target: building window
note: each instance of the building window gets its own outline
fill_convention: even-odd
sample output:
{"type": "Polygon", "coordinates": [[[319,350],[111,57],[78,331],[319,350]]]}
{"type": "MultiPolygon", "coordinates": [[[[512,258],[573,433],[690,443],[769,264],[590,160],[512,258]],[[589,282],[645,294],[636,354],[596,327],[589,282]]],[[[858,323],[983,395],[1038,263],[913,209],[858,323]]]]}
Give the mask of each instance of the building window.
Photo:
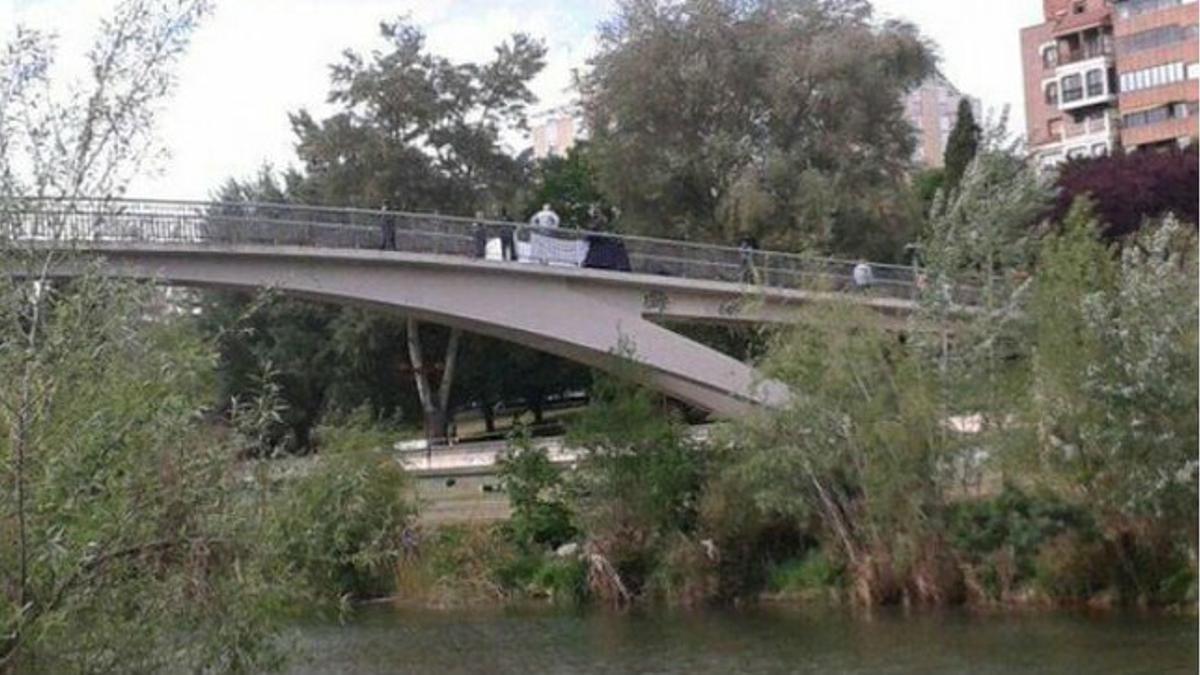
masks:
{"type": "Polygon", "coordinates": [[[1058,86],[1057,82],[1051,82],[1046,84],[1045,89],[1045,104],[1052,106],[1056,106],[1058,103],[1058,86]]]}
{"type": "Polygon", "coordinates": [[[1200,62],[1196,63],[1192,63],[1187,65],[1186,70],[1186,77],[1190,79],[1200,79],[1200,62]]]}
{"type": "Polygon", "coordinates": [[[1200,27],[1196,26],[1170,25],[1139,32],[1119,38],[1118,50],[1123,56],[1196,39],[1200,34],[1200,27]]]}
{"type": "Polygon", "coordinates": [[[1093,97],[1104,95],[1104,77],[1103,70],[1099,69],[1094,69],[1087,72],[1086,76],[1087,90],[1087,97],[1093,97]]]}
{"type": "Polygon", "coordinates": [[[1107,145],[1103,143],[1099,143],[1092,146],[1092,157],[1101,157],[1107,154],[1107,145]]]}
{"type": "Polygon", "coordinates": [[[1083,98],[1083,93],[1082,78],[1079,74],[1065,76],[1061,81],[1061,100],[1065,103],[1073,102],[1083,98]]]}
{"type": "Polygon", "coordinates": [[[1118,2],[1117,7],[1118,16],[1122,19],[1127,19],[1142,14],[1172,7],[1182,4],[1183,0],[1127,0],[1124,2],[1118,2]]]}
{"type": "Polygon", "coordinates": [[[1067,160],[1073,160],[1080,159],[1088,157],[1089,153],[1087,146],[1080,146],[1082,147],[1073,148],[1067,152],[1067,160]]]}
{"type": "Polygon", "coordinates": [[[1120,76],[1120,88],[1122,92],[1130,92],[1157,87],[1181,81],[1186,78],[1187,73],[1183,63],[1178,62],[1170,64],[1162,65],[1125,73],[1120,76]]]}
{"type": "Polygon", "coordinates": [[[1184,103],[1186,102],[1180,102],[1172,105],[1172,117],[1177,118],[1185,118],[1195,116],[1200,105],[1200,103],[1196,102],[1184,103]]]}
{"type": "Polygon", "coordinates": [[[1042,48],[1042,55],[1043,67],[1046,69],[1051,69],[1056,67],[1058,63],[1058,52],[1057,45],[1050,45],[1042,48]]]}
{"type": "Polygon", "coordinates": [[[1160,123],[1172,119],[1185,118],[1197,115],[1200,104],[1193,102],[1179,102],[1127,114],[1123,118],[1123,127],[1128,128],[1136,128],[1160,123]]]}

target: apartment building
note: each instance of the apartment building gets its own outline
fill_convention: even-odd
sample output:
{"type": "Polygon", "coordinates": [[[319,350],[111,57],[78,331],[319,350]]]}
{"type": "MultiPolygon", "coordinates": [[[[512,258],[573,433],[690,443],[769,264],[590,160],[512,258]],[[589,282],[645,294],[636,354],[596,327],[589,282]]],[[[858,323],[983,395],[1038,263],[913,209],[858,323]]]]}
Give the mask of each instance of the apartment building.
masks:
{"type": "Polygon", "coordinates": [[[1127,151],[1195,142],[1198,137],[1197,103],[1200,99],[1200,44],[1197,33],[1198,7],[1196,0],[1043,0],[1044,22],[1021,30],[1028,145],[1039,163],[1050,166],[1070,158],[1104,155],[1121,146],[1127,151]]]}
{"type": "Polygon", "coordinates": [[[583,136],[576,112],[568,106],[547,111],[533,116],[530,129],[534,158],[544,159],[551,156],[565,156],[568,150],[583,136]]]}
{"type": "Polygon", "coordinates": [[[924,168],[940,168],[944,162],[944,152],[949,135],[956,123],[959,103],[964,99],[968,100],[977,123],[982,123],[982,112],[980,100],[962,93],[939,72],[924,81],[917,89],[908,93],[904,100],[905,115],[916,132],[917,145],[914,151],[913,161],[924,168]]]}

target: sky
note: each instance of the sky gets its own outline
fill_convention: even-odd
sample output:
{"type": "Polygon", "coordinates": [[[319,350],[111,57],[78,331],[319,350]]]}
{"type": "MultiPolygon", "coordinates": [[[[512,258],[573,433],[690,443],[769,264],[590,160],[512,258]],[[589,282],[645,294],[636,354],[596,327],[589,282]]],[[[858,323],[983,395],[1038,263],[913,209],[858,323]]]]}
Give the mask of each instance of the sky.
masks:
{"type": "MultiPolygon", "coordinates": [[[[378,21],[407,15],[426,31],[429,48],[455,61],[488,60],[494,45],[517,30],[545,39],[548,48],[547,67],[532,84],[542,110],[570,101],[571,70],[583,67],[595,44],[596,25],[611,13],[615,0],[216,0],[216,9],[195,34],[191,48],[179,67],[179,88],[161,113],[160,135],[169,155],[162,165],[130,187],[133,196],[204,200],[229,177],[249,177],[266,162],[280,169],[297,163],[287,113],[304,107],[319,115],[327,110],[328,68],[348,48],[365,53],[379,46],[378,21]]],[[[1020,132],[1024,127],[1018,29],[1040,21],[1041,0],[874,0],[879,17],[907,19],[938,46],[942,72],[963,92],[980,98],[985,110],[1011,109],[1009,129],[1020,132]]],[[[99,20],[117,0],[0,0],[0,41],[6,41],[17,22],[58,33],[61,73],[77,70],[99,20]]]]}

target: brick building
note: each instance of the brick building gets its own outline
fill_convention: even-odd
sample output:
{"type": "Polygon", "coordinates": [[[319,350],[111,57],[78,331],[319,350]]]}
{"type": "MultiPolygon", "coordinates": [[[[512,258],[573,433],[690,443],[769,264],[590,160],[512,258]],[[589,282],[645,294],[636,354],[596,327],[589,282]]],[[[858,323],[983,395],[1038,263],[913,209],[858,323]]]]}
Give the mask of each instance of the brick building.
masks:
{"type": "Polygon", "coordinates": [[[1030,149],[1042,165],[1052,165],[1069,158],[1106,154],[1119,146],[1127,150],[1193,143],[1198,137],[1197,103],[1200,99],[1200,43],[1196,27],[1200,17],[1196,0],[1043,0],[1044,22],[1021,30],[1021,47],[1025,84],[1027,138],[1030,149]]]}
{"type": "Polygon", "coordinates": [[[915,130],[917,143],[913,159],[915,163],[926,168],[937,168],[943,166],[945,147],[950,133],[957,121],[957,112],[960,101],[964,99],[968,100],[977,123],[982,123],[982,112],[980,100],[962,93],[940,73],[936,73],[907,95],[904,100],[905,115],[915,130]]]}
{"type": "Polygon", "coordinates": [[[553,156],[565,156],[570,148],[585,135],[581,130],[577,112],[568,106],[563,106],[532,116],[530,132],[534,157],[538,159],[543,159],[553,156]]]}

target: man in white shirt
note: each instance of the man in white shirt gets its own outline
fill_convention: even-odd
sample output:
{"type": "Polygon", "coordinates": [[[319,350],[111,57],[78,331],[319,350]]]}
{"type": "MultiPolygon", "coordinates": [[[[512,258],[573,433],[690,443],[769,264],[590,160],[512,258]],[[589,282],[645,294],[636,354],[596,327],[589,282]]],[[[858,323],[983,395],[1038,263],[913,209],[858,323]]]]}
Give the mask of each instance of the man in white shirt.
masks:
{"type": "Polygon", "coordinates": [[[530,223],[534,227],[551,229],[559,227],[560,220],[557,214],[551,208],[549,203],[543,205],[542,210],[537,213],[531,218],[530,223]]]}
{"type": "Polygon", "coordinates": [[[872,268],[865,262],[860,262],[853,268],[853,280],[856,287],[861,288],[866,288],[872,285],[874,281],[872,268]]]}

